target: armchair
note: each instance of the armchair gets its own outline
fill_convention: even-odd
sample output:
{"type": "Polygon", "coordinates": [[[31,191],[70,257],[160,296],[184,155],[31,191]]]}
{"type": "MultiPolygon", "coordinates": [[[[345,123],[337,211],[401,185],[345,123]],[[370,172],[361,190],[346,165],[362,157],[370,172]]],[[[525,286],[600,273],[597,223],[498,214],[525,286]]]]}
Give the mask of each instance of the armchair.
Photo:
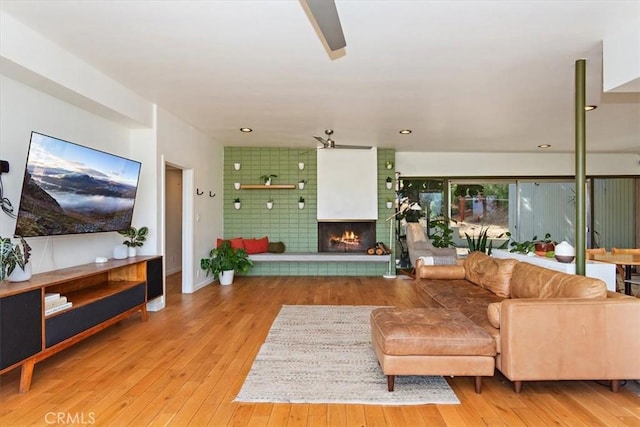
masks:
{"type": "Polygon", "coordinates": [[[417,267],[417,259],[420,257],[433,257],[434,264],[439,265],[446,264],[451,265],[456,264],[457,252],[455,248],[438,248],[433,246],[424,229],[419,223],[407,223],[406,230],[406,237],[408,253],[413,268],[417,267]]]}

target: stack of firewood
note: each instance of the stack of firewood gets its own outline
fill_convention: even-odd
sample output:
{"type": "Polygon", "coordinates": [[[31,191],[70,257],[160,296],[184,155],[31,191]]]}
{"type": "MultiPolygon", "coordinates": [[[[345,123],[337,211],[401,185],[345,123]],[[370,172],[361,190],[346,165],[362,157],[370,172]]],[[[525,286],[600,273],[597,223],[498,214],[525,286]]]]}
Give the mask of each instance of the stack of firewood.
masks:
{"type": "Polygon", "coordinates": [[[391,250],[382,242],[375,242],[377,243],[373,246],[367,249],[366,252],[369,255],[383,255],[390,254],[391,250]]]}

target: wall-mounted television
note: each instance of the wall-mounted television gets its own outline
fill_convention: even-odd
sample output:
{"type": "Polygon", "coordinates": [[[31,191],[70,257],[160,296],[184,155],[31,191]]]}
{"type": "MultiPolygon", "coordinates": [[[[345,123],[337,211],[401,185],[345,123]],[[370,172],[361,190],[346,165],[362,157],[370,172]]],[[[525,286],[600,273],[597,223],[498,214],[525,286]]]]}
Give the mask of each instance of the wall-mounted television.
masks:
{"type": "Polygon", "coordinates": [[[131,224],[141,165],[139,162],[32,131],[17,217],[15,234],[26,237],[74,234],[116,231],[127,229],[131,224]]]}

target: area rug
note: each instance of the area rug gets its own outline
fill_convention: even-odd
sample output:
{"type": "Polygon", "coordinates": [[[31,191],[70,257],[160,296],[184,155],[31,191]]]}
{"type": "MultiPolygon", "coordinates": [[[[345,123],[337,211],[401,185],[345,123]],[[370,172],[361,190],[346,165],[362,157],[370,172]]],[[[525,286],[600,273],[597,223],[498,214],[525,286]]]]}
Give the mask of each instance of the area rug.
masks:
{"type": "Polygon", "coordinates": [[[371,344],[369,316],[374,306],[285,306],[281,309],[270,330],[235,401],[242,402],[329,403],[387,405],[458,404],[459,400],[444,378],[437,376],[396,376],[394,392],[388,392],[386,378],[382,372],[371,344]]]}

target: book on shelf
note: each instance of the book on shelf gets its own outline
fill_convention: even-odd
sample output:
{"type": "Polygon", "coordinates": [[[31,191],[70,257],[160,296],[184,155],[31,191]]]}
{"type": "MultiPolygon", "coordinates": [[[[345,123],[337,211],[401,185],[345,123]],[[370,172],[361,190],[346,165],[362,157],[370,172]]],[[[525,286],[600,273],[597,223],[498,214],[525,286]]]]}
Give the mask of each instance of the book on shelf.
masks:
{"type": "Polygon", "coordinates": [[[49,301],[45,301],[45,310],[59,306],[65,304],[67,301],[67,297],[64,296],[60,296],[56,299],[50,300],[49,301]]]}
{"type": "Polygon", "coordinates": [[[60,293],[45,293],[44,301],[46,302],[58,299],[60,297],[60,293]]]}
{"type": "Polygon", "coordinates": [[[45,316],[64,310],[68,308],[72,307],[72,302],[69,301],[61,305],[45,310],[45,316]]]}

